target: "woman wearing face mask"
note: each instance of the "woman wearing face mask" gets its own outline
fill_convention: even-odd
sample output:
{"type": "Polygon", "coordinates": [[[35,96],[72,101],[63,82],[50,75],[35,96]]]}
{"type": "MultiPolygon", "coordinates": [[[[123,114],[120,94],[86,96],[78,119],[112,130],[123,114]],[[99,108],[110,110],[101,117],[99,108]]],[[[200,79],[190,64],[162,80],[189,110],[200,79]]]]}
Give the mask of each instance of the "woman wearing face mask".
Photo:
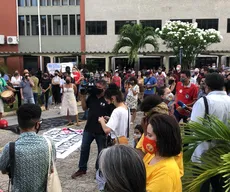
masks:
{"type": "Polygon", "coordinates": [[[52,79],[52,92],[54,100],[55,105],[55,109],[57,105],[61,102],[60,91],[60,84],[61,78],[59,76],[59,71],[56,70],[55,73],[55,75],[52,79]]]}
{"type": "Polygon", "coordinates": [[[64,84],[62,88],[63,92],[62,104],[61,109],[61,115],[63,115],[67,116],[68,121],[69,121],[68,125],[72,125],[74,124],[71,119],[71,116],[75,116],[76,118],[76,125],[79,126],[80,126],[78,119],[78,113],[77,104],[76,100],[75,95],[77,91],[76,85],[71,83],[71,77],[67,76],[66,79],[66,84],[64,84]]]}
{"type": "Polygon", "coordinates": [[[180,129],[179,125],[175,119],[171,116],[164,114],[156,114],[151,118],[147,127],[147,133],[143,141],[143,147],[146,153],[143,159],[146,168],[147,182],[146,187],[148,192],[152,192],[156,191],[161,192],[182,192],[182,186],[181,179],[180,170],[176,161],[174,157],[180,154],[182,149],[182,143],[180,129]]]}
{"type": "Polygon", "coordinates": [[[135,126],[134,131],[134,137],[133,135],[134,139],[134,148],[135,148],[141,137],[144,132],[142,126],[139,124],[135,126]]]}
{"type": "Polygon", "coordinates": [[[22,80],[22,78],[17,70],[16,70],[14,74],[14,77],[13,75],[11,79],[11,83],[12,83],[14,88],[16,91],[15,90],[15,95],[17,95],[18,103],[18,109],[21,105],[21,101],[20,88],[20,84],[22,80]]]}
{"type": "Polygon", "coordinates": [[[106,122],[106,117],[99,117],[99,119],[98,120],[107,136],[110,132],[111,133],[111,137],[115,142],[117,137],[121,139],[124,144],[128,144],[129,131],[130,119],[130,113],[128,108],[125,104],[123,98],[122,92],[119,89],[115,84],[110,84],[108,89],[105,92],[105,96],[104,94],[105,99],[109,104],[112,103],[114,104],[116,108],[113,111],[107,123],[106,122]]]}
{"type": "Polygon", "coordinates": [[[43,78],[41,80],[40,84],[40,88],[42,91],[41,97],[42,105],[45,105],[45,109],[48,110],[48,105],[49,95],[51,87],[51,81],[47,73],[44,73],[43,78]]]}

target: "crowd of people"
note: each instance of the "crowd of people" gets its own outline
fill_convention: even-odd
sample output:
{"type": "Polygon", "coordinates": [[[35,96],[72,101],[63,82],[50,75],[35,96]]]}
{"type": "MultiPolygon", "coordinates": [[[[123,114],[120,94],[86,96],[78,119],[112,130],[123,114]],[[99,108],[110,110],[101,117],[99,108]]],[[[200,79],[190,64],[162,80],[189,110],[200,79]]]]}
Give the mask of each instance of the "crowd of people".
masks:
{"type": "MultiPolygon", "coordinates": [[[[76,66],[70,71],[63,74],[56,70],[53,78],[45,72],[39,80],[34,74],[25,70],[22,78],[16,70],[10,82],[13,86],[12,90],[22,99],[24,104],[17,110],[18,121],[21,131],[21,136],[15,143],[15,157],[16,165],[13,178],[13,187],[15,191],[36,191],[41,192],[46,191],[45,184],[47,179],[48,161],[48,146],[44,137],[35,134],[39,132],[41,109],[38,105],[39,90],[41,90],[42,104],[48,109],[49,94],[52,93],[53,100],[55,107],[61,106],[61,114],[69,118],[69,125],[73,125],[70,116],[76,116],[76,125],[79,125],[77,104],[80,100],[87,121],[84,129],[79,162],[77,171],[72,174],[72,180],[87,173],[91,144],[95,139],[98,150],[98,155],[95,165],[96,177],[100,191],[130,192],[163,192],[167,191],[182,192],[182,183],[181,179],[184,173],[182,142],[179,123],[193,121],[200,122],[200,118],[204,118],[208,115],[215,115],[227,125],[230,118],[230,71],[226,68],[216,70],[215,66],[191,70],[181,70],[181,64],[174,69],[166,73],[164,67],[156,70],[143,70],[136,73],[133,69],[125,70],[116,69],[114,73],[101,71],[93,73],[86,70],[79,70],[76,66]],[[137,122],[136,118],[137,110],[143,111],[143,116],[141,122],[137,122]],[[133,142],[129,147],[129,137],[130,129],[134,129],[133,142]],[[35,168],[42,166],[41,171],[35,168]],[[24,159],[30,156],[34,159],[24,159]],[[20,166],[16,167],[19,161],[20,166]],[[38,150],[42,152],[38,154],[38,150]]],[[[201,192],[209,191],[210,183],[215,192],[223,191],[222,179],[220,175],[201,185],[201,192]]],[[[9,152],[10,148],[8,143],[4,148],[0,161],[0,170],[6,173],[10,163],[9,152]]],[[[192,155],[192,162],[199,162],[199,158],[211,147],[208,142],[199,145],[192,155]]],[[[8,86],[2,77],[2,87],[8,86]]],[[[17,101],[20,107],[21,102],[17,101]]],[[[53,155],[55,156],[55,149],[53,155]]]]}

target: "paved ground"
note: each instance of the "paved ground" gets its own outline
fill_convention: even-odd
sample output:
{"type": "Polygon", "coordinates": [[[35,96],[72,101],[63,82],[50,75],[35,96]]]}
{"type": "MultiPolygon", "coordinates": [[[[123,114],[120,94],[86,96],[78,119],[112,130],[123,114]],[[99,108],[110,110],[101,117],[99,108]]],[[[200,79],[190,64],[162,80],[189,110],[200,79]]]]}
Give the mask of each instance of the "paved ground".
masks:
{"type": "MultiPolygon", "coordinates": [[[[91,146],[91,150],[88,165],[88,169],[87,174],[75,180],[72,180],[70,176],[73,172],[77,170],[77,166],[79,161],[80,154],[79,150],[74,152],[65,159],[58,159],[56,163],[60,179],[62,184],[63,190],[63,192],[91,192],[98,191],[96,183],[94,178],[95,176],[95,163],[97,155],[97,150],[95,141],[91,146]]],[[[7,142],[16,140],[18,136],[10,131],[8,131],[0,130],[0,150],[1,152],[2,148],[7,142]]],[[[43,119],[47,119],[57,117],[59,116],[58,112],[60,111],[57,109],[52,109],[54,110],[45,111],[41,114],[43,119]]],[[[7,190],[8,180],[8,176],[2,175],[0,172],[0,189],[4,190],[4,192],[7,190]]],[[[6,117],[9,123],[9,125],[15,125],[17,122],[16,116],[12,116],[10,117],[6,117]]],[[[132,143],[132,140],[133,130],[131,127],[130,132],[130,143],[132,143]]],[[[140,122],[141,114],[140,112],[138,115],[137,113],[137,121],[135,122],[140,122]]],[[[80,127],[77,128],[82,129],[83,129],[85,125],[85,121],[84,123],[82,123],[80,127]]],[[[39,134],[43,134],[44,130],[39,133],[39,134]]],[[[79,107],[79,111],[81,111],[81,107],[79,107]]],[[[49,128],[53,128],[55,127],[51,127],[49,128]]]]}

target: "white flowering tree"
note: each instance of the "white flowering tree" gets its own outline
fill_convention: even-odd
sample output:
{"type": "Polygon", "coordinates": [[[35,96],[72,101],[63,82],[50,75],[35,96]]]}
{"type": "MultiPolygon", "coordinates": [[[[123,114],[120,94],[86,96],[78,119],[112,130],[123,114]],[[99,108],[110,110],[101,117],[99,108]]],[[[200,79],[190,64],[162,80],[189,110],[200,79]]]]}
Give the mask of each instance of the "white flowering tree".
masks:
{"type": "Polygon", "coordinates": [[[163,41],[167,48],[172,49],[176,57],[177,57],[178,63],[180,62],[180,54],[182,57],[182,68],[186,69],[190,68],[191,65],[194,61],[198,54],[199,54],[205,50],[212,44],[221,42],[222,38],[219,31],[212,29],[204,30],[197,27],[197,23],[190,23],[178,21],[167,21],[165,25],[163,26],[162,30],[156,29],[155,31],[160,37],[163,41]]]}

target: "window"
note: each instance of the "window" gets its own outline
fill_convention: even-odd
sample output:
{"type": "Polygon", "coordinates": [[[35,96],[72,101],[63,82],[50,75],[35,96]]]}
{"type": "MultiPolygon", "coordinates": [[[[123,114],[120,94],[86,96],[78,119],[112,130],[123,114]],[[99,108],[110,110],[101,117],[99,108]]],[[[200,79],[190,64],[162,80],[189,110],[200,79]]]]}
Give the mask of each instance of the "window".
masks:
{"type": "Polygon", "coordinates": [[[70,15],[70,35],[76,35],[76,26],[75,15],[70,15]]]}
{"type": "Polygon", "coordinates": [[[46,0],[40,0],[40,6],[46,6],[46,0]]]}
{"type": "Polygon", "coordinates": [[[31,0],[31,6],[37,6],[37,0],[31,0]]]}
{"type": "Polygon", "coordinates": [[[81,34],[81,30],[80,19],[80,15],[77,15],[77,35],[80,35],[81,34]]]}
{"type": "Polygon", "coordinates": [[[230,19],[227,19],[227,33],[230,33],[230,19]]]}
{"type": "Polygon", "coordinates": [[[86,35],[106,35],[107,33],[107,21],[86,21],[86,35]]]}
{"type": "Polygon", "coordinates": [[[161,20],[141,20],[140,23],[141,23],[143,27],[153,27],[154,29],[158,28],[161,29],[162,25],[162,24],[161,20]]]}
{"type": "Polygon", "coordinates": [[[218,30],[218,19],[197,19],[196,21],[198,24],[198,28],[205,29],[210,29],[212,28],[218,30]]]}
{"type": "Polygon", "coordinates": [[[47,6],[52,6],[52,0],[47,0],[47,6]]]}
{"type": "Polygon", "coordinates": [[[76,0],[69,0],[69,5],[76,5],[76,0]]]}
{"type": "Polygon", "coordinates": [[[47,34],[46,29],[47,31],[46,24],[46,16],[45,15],[41,15],[41,35],[46,35],[47,34]]]}
{"type": "Polygon", "coordinates": [[[127,24],[133,25],[137,23],[136,20],[129,20],[125,21],[115,21],[115,34],[119,34],[120,31],[123,26],[127,24]]]}
{"type": "Polygon", "coordinates": [[[31,24],[32,28],[32,35],[39,35],[38,19],[38,18],[37,14],[36,16],[34,15],[32,16],[31,17],[31,22],[32,26],[31,24]]]}
{"type": "Polygon", "coordinates": [[[62,15],[62,19],[63,29],[63,35],[68,35],[68,15],[62,15]]]}
{"type": "Polygon", "coordinates": [[[18,6],[25,6],[24,1],[25,0],[18,0],[18,6]]]}
{"type": "Polygon", "coordinates": [[[61,35],[61,19],[60,15],[54,15],[53,18],[53,35],[61,35]]]}
{"type": "Polygon", "coordinates": [[[172,19],[169,21],[178,21],[185,22],[192,23],[192,19],[172,19]]]}
{"type": "Polygon", "coordinates": [[[53,6],[57,6],[60,5],[60,0],[53,0],[53,6]]]}
{"type": "Polygon", "coordinates": [[[30,16],[26,16],[26,35],[29,36],[30,36],[31,32],[30,34],[31,27],[30,29],[30,22],[31,24],[30,20],[30,16]]]}
{"type": "Polygon", "coordinates": [[[63,6],[68,5],[68,0],[62,0],[62,5],[65,5],[63,6]]]}
{"type": "Polygon", "coordinates": [[[52,26],[51,19],[51,15],[49,15],[47,16],[48,22],[48,35],[52,35],[52,26]]]}
{"type": "Polygon", "coordinates": [[[76,5],[80,5],[80,0],[76,0],[76,5]]]}
{"type": "Polygon", "coordinates": [[[30,0],[25,0],[25,6],[30,6],[30,0]]]}
{"type": "Polygon", "coordinates": [[[19,16],[19,35],[25,35],[25,17],[23,16],[19,16]]]}

